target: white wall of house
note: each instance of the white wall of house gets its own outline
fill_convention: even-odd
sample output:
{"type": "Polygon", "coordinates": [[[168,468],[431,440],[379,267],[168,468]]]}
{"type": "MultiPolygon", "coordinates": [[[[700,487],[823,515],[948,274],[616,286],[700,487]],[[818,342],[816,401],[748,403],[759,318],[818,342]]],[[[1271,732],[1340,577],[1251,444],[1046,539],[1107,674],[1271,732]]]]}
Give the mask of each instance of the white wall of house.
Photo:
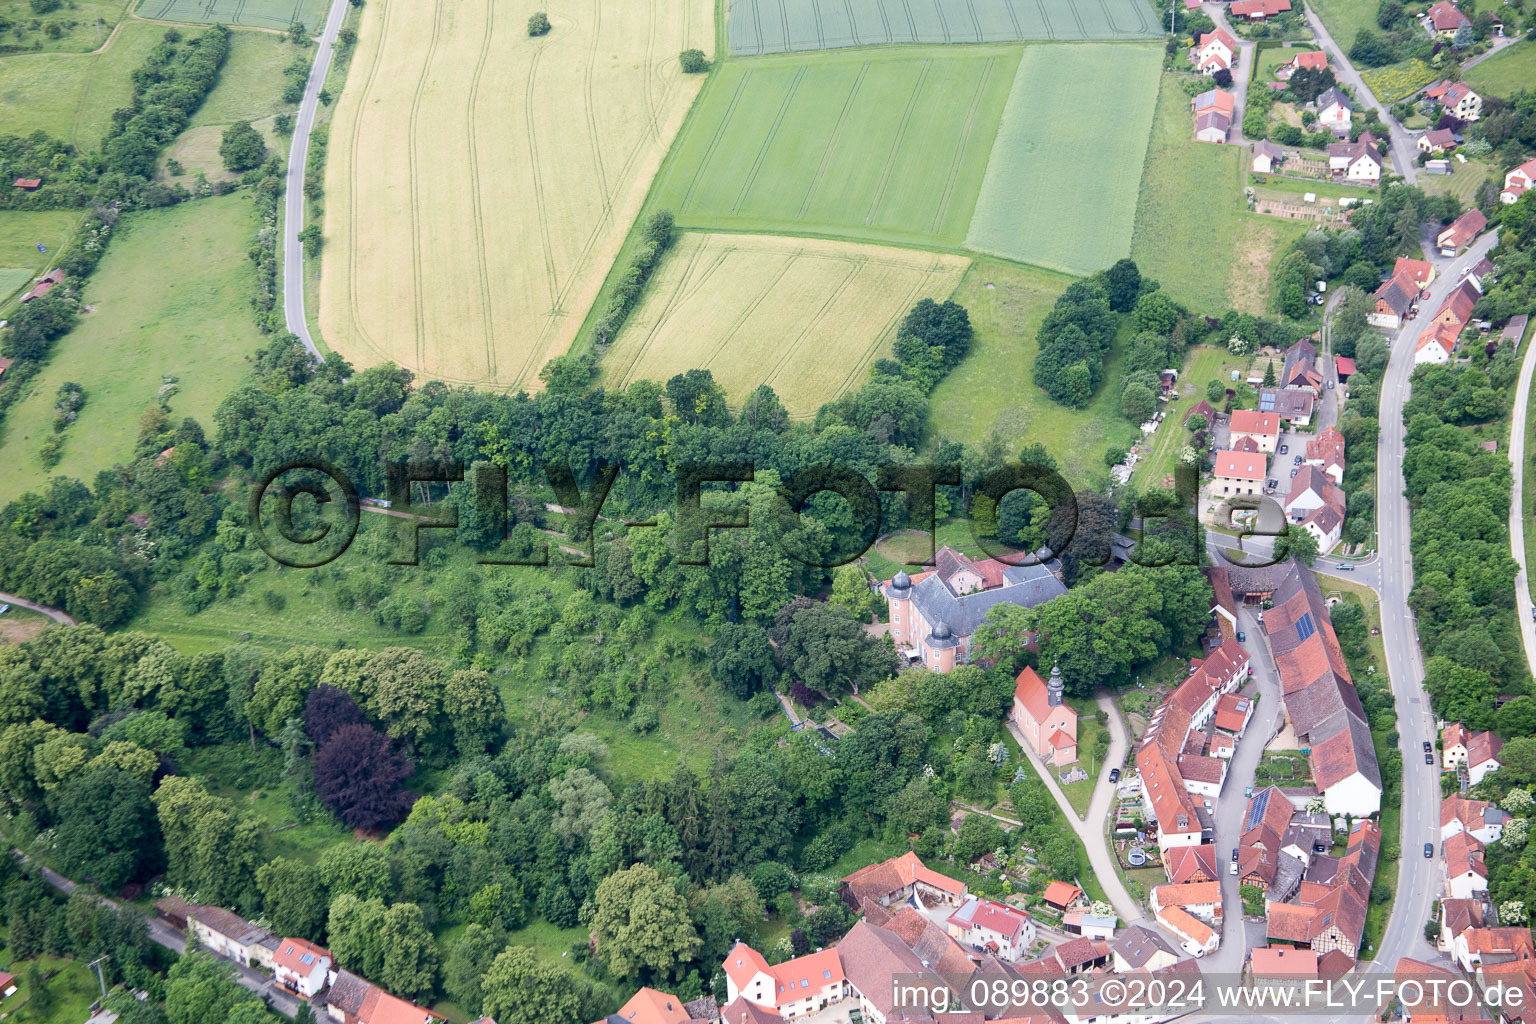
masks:
{"type": "Polygon", "coordinates": [[[1348,815],[1359,818],[1371,816],[1380,811],[1382,790],[1360,773],[1356,772],[1323,791],[1325,808],[1331,816],[1348,815]]]}

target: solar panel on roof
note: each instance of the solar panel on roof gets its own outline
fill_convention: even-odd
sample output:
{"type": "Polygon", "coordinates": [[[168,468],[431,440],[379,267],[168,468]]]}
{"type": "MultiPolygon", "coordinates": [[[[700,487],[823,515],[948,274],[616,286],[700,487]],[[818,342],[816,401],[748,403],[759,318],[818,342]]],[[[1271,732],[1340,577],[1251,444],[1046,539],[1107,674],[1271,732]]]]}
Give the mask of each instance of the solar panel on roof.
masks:
{"type": "Polygon", "coordinates": [[[1304,641],[1317,632],[1311,611],[1302,614],[1297,621],[1297,625],[1298,639],[1304,641]]]}
{"type": "Polygon", "coordinates": [[[315,958],[314,958],[313,954],[307,953],[301,954],[300,961],[305,965],[309,965],[313,964],[315,958]]]}

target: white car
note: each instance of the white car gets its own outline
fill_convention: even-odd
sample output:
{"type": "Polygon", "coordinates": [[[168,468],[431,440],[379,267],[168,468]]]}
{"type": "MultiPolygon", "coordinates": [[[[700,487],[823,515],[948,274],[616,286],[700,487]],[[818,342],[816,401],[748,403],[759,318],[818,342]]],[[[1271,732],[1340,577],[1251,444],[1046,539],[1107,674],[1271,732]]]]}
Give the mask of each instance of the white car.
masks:
{"type": "Polygon", "coordinates": [[[1229,875],[1237,875],[1239,870],[1239,865],[1235,862],[1229,863],[1229,875]]]}

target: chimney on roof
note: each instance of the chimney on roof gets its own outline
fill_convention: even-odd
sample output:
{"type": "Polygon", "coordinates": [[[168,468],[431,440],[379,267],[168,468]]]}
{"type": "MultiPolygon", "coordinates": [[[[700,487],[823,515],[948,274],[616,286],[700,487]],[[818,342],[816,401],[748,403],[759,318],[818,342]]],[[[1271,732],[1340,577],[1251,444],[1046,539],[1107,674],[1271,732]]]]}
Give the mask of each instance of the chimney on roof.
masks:
{"type": "Polygon", "coordinates": [[[1059,661],[1053,664],[1048,684],[1048,706],[1060,706],[1063,702],[1064,684],[1060,671],[1059,661]]]}

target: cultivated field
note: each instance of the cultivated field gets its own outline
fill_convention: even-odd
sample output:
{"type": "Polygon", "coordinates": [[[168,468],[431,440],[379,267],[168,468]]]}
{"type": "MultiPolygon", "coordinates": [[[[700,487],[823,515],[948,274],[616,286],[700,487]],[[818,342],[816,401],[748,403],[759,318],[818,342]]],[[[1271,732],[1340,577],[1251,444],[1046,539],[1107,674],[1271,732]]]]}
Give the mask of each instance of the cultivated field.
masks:
{"type": "Polygon", "coordinates": [[[167,28],[130,20],[123,23],[100,53],[16,55],[0,59],[0,133],[26,135],[40,129],[86,150],[97,148],[109,125],[113,110],[126,105],[132,96],[131,74],[161,40],[167,28]]]}
{"type": "Polygon", "coordinates": [[[82,218],[81,212],[73,210],[52,210],[48,211],[0,211],[0,303],[4,303],[41,273],[58,252],[82,218]],[[48,253],[39,252],[36,247],[39,242],[48,248],[48,253]]]}
{"type": "Polygon", "coordinates": [[[1465,73],[1465,81],[1481,94],[1507,97],[1513,92],[1523,88],[1529,88],[1536,79],[1536,42],[1524,41],[1515,44],[1475,65],[1465,73]]]}
{"type": "Polygon", "coordinates": [[[969,261],[957,256],[813,239],[691,233],[681,236],[603,361],[605,376],[614,386],[645,378],[661,381],[691,368],[709,369],[735,405],[762,382],[771,386],[793,417],[809,418],[821,405],[861,382],[867,367],[877,358],[889,354],[896,322],[921,298],[946,299],[959,282],[969,261]]]}
{"type": "Polygon", "coordinates": [[[318,32],[323,24],[329,5],[325,0],[141,0],[135,12],[141,18],[165,21],[215,23],[282,30],[286,30],[294,23],[302,23],[312,32],[318,32]]]}
{"type": "Polygon", "coordinates": [[[651,205],[672,210],[682,226],[779,233],[808,233],[882,242],[959,245],[964,239],[996,129],[1019,58],[1019,47],[905,47],[729,62],[716,72],[657,179],[651,205]]]}
{"type": "Polygon", "coordinates": [[[8,469],[0,483],[0,504],[43,484],[50,475],[63,474],[92,483],[97,472],[131,455],[142,411],[155,402],[165,374],[179,377],[178,390],[168,401],[175,421],[192,415],[211,431],[213,411],[245,371],[250,357],[264,342],[253,326],[249,304],[255,270],[244,254],[256,227],[248,191],[123,216],[112,244],[84,291],[91,309],[75,329],[55,342],[47,367],[27,384],[28,396],[11,407],[0,427],[0,459],[8,469]],[[38,449],[53,432],[53,408],[59,386],[67,380],[82,384],[87,399],[77,421],[64,432],[64,460],[51,472],[39,463],[38,449]]]}
{"type": "Polygon", "coordinates": [[[1140,171],[1144,163],[1156,99],[1161,53],[1155,45],[1083,44],[1025,47],[968,231],[965,245],[975,250],[1079,275],[1097,271],[1130,253],[1140,171]],[[1091,115],[1081,108],[1085,81],[1111,85],[1096,92],[1091,115]]]}
{"type": "Polygon", "coordinates": [[[971,43],[1017,41],[1094,40],[1153,38],[1161,33],[1150,7],[1138,0],[974,0],[730,0],[727,20],[730,51],[734,56],[901,43],[971,43]]]}
{"type": "Polygon", "coordinates": [[[486,0],[422,2],[369,4],[363,8],[359,47],[332,124],[328,171],[320,321],[328,345],[363,366],[391,359],[428,377],[494,387],[535,386],[541,366],[567,350],[645,198],[646,190],[702,81],[679,71],[677,53],[687,47],[711,48],[714,15],[707,0],[620,5],[559,0],[547,7],[554,31],[540,39],[527,37],[525,17],[486,0]]]}

